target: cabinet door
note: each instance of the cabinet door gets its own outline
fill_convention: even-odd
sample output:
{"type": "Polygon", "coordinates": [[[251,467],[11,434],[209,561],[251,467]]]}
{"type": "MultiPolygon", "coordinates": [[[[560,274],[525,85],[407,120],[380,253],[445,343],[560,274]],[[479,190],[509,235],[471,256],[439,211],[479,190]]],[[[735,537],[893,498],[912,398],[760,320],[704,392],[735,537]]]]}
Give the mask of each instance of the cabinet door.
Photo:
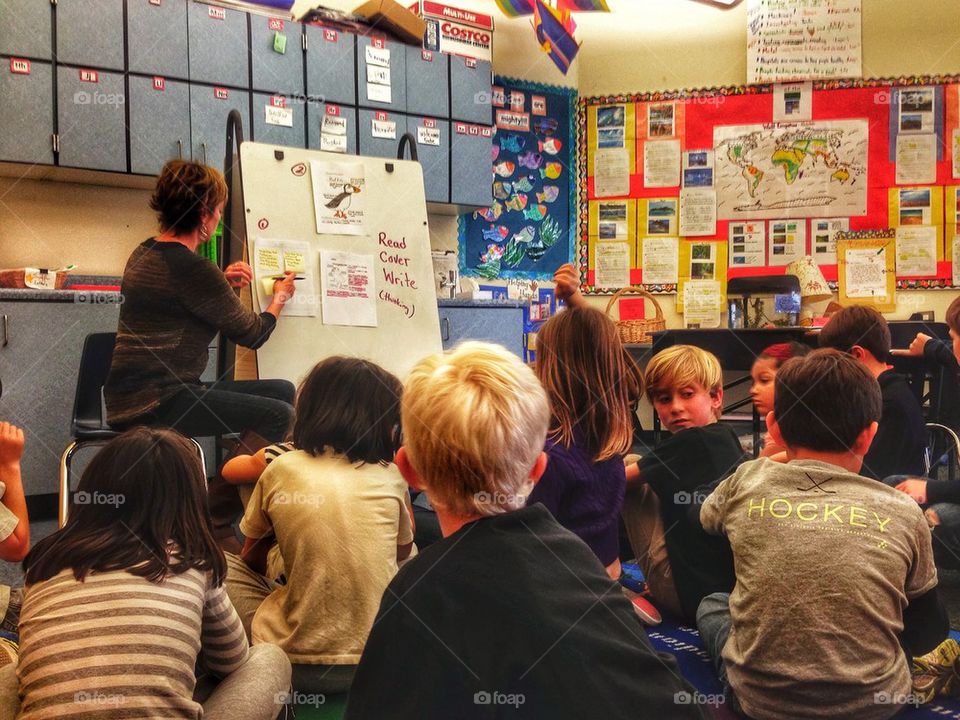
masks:
{"type": "Polygon", "coordinates": [[[308,148],[314,150],[322,150],[334,152],[342,152],[353,155],[357,155],[357,109],[328,103],[317,102],[309,100],[307,110],[307,134],[308,148]],[[324,118],[328,118],[328,132],[322,133],[324,118]],[[345,140],[346,146],[345,150],[338,149],[345,140]],[[337,137],[343,137],[344,140],[338,140],[337,137]],[[341,136],[340,129],[345,130],[341,136]]]}
{"type": "Polygon", "coordinates": [[[407,117],[407,129],[415,138],[419,161],[422,166],[426,201],[431,202],[448,203],[450,195],[450,125],[448,121],[431,118],[407,117]]]}
{"type": "Polygon", "coordinates": [[[57,90],[58,108],[59,165],[119,172],[127,171],[126,138],[125,85],[123,74],[64,66],[59,66],[57,70],[58,86],[57,90]]]}
{"type": "Polygon", "coordinates": [[[53,165],[54,160],[52,143],[53,127],[52,84],[52,64],[35,61],[12,59],[0,67],[0,128],[6,128],[6,132],[0,132],[0,160],[53,165]]]}
{"type": "Polygon", "coordinates": [[[297,148],[305,148],[305,102],[301,99],[261,93],[253,93],[253,141],[297,148]]]}
{"type": "Polygon", "coordinates": [[[70,440],[72,410],[83,340],[89,332],[116,332],[120,307],[116,302],[96,303],[20,302],[0,301],[0,314],[8,316],[8,345],[0,348],[0,374],[4,387],[0,403],[0,418],[25,428],[26,440],[21,466],[24,488],[27,495],[56,493],[58,488],[59,456],[70,440]]]}
{"type": "Polygon", "coordinates": [[[492,79],[490,62],[459,56],[450,56],[450,68],[451,118],[475,123],[488,124],[492,122],[491,105],[491,87],[492,79]]]}
{"type": "MultiPolygon", "coordinates": [[[[56,56],[58,62],[122,71],[124,67],[124,27],[123,0],[58,0],[56,12],[57,48],[56,56]]],[[[44,0],[32,0],[40,4],[44,0]]]]}
{"type": "Polygon", "coordinates": [[[130,136],[131,172],[149,175],[158,175],[166,160],[190,158],[190,93],[188,83],[168,80],[156,76],[148,77],[130,75],[128,79],[129,88],[130,136]]]}
{"type": "Polygon", "coordinates": [[[450,349],[463,340],[476,340],[497,343],[522,358],[523,354],[523,310],[518,307],[439,307],[441,337],[444,350],[450,349]]]}
{"type": "Polygon", "coordinates": [[[303,55],[302,24],[279,18],[250,15],[252,79],[252,88],[264,92],[289,95],[303,95],[305,91],[303,69],[303,55]]]}
{"type": "Polygon", "coordinates": [[[187,0],[162,0],[156,3],[149,0],[127,0],[127,11],[128,72],[155,75],[171,78],[184,79],[189,78],[188,57],[187,0]]]}
{"type": "Polygon", "coordinates": [[[406,91],[408,115],[422,115],[447,119],[450,115],[449,74],[450,55],[406,45],[406,91]]]}
{"type": "Polygon", "coordinates": [[[403,112],[406,112],[406,45],[396,42],[386,41],[381,38],[357,37],[357,62],[358,106],[403,112]],[[382,80],[384,71],[388,73],[389,85],[370,81],[376,79],[382,80]],[[389,88],[389,98],[380,94],[384,88],[389,88]]]}
{"type": "Polygon", "coordinates": [[[405,115],[380,111],[369,110],[361,108],[359,112],[358,126],[360,155],[396,159],[400,140],[407,129],[407,119],[405,115]]]}
{"type": "Polygon", "coordinates": [[[0,54],[52,61],[53,56],[52,47],[52,5],[47,2],[41,2],[37,0],[3,0],[0,4],[0,54]]]}
{"type": "Polygon", "coordinates": [[[249,88],[248,35],[247,14],[234,10],[190,1],[188,5],[189,50],[189,64],[190,80],[194,82],[205,82],[239,88],[249,88]]]}
{"type": "Polygon", "coordinates": [[[249,109],[249,92],[232,89],[191,84],[190,91],[192,160],[224,170],[226,125],[230,111],[236,109],[241,113],[244,137],[249,137],[251,127],[249,109]]]}
{"type": "Polygon", "coordinates": [[[492,148],[492,128],[488,126],[478,126],[452,121],[451,144],[451,166],[457,170],[451,175],[451,203],[464,205],[488,207],[493,203],[492,188],[493,179],[491,154],[492,148]]]}
{"type": "Polygon", "coordinates": [[[308,97],[324,102],[341,103],[345,105],[356,105],[356,68],[355,35],[348,33],[342,33],[334,29],[308,25],[305,29],[307,42],[306,61],[306,89],[308,97]]]}

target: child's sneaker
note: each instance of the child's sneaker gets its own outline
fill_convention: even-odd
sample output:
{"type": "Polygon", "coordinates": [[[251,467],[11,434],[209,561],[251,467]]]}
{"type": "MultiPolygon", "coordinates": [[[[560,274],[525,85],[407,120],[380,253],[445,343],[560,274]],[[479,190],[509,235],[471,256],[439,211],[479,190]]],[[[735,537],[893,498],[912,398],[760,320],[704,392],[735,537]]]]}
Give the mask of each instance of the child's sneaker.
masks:
{"type": "Polygon", "coordinates": [[[662,623],[662,619],[660,614],[653,604],[642,595],[638,595],[631,600],[635,612],[644,624],[650,626],[656,626],[662,623]]]}
{"type": "Polygon", "coordinates": [[[939,694],[947,694],[960,683],[954,668],[960,655],[960,643],[949,637],[932,651],[922,656],[913,658],[911,670],[913,694],[923,703],[929,702],[939,694]]]}

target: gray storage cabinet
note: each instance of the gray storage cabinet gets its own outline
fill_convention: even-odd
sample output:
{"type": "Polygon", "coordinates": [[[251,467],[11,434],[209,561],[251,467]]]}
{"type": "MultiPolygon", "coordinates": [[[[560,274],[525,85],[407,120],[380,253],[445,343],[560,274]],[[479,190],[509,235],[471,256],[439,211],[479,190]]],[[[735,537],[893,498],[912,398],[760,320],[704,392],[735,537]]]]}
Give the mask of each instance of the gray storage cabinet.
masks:
{"type": "Polygon", "coordinates": [[[306,54],[306,91],[309,98],[324,102],[330,102],[346,105],[356,105],[357,94],[356,36],[349,33],[343,33],[331,28],[307,25],[305,29],[307,47],[306,54]]]}
{"type": "Polygon", "coordinates": [[[37,302],[0,300],[0,314],[8,318],[8,344],[0,349],[0,375],[4,388],[0,403],[0,418],[24,428],[27,437],[21,467],[24,490],[27,495],[52,494],[58,491],[59,457],[70,439],[72,410],[83,342],[89,332],[116,332],[119,315],[118,297],[96,294],[97,302],[37,302]]]}
{"type": "Polygon", "coordinates": [[[523,307],[495,306],[446,307],[441,305],[439,309],[441,338],[444,351],[465,340],[476,340],[495,343],[501,345],[522,359],[524,355],[523,320],[523,307]]]}
{"type": "Polygon", "coordinates": [[[59,143],[59,165],[124,173],[127,169],[126,140],[125,82],[123,74],[119,73],[66,66],[57,66],[58,129],[59,143]]]}
{"type": "Polygon", "coordinates": [[[248,92],[230,88],[190,84],[190,107],[192,154],[192,159],[222,170],[224,166],[226,125],[229,112],[235,109],[240,112],[245,135],[250,127],[249,103],[250,99],[248,92]]]}
{"type": "Polygon", "coordinates": [[[53,6],[48,2],[37,0],[1,0],[0,5],[0,55],[8,55],[49,61],[53,59],[52,38],[53,6]]]}
{"type": "Polygon", "coordinates": [[[362,107],[375,108],[395,112],[406,112],[406,45],[401,43],[363,36],[358,36],[356,40],[357,60],[357,69],[358,105],[362,107]],[[378,41],[382,43],[385,49],[389,51],[389,62],[391,97],[391,101],[387,103],[370,99],[368,93],[368,73],[367,48],[374,47],[378,41]]]}
{"type": "Polygon", "coordinates": [[[321,150],[321,130],[323,118],[330,112],[335,116],[342,117],[346,120],[347,129],[346,133],[347,147],[347,154],[357,155],[357,108],[309,100],[307,106],[307,136],[308,148],[312,150],[321,150]]]}
{"type": "Polygon", "coordinates": [[[431,117],[450,118],[450,100],[448,91],[450,56],[413,46],[406,46],[406,98],[408,115],[422,115],[431,117]]]}
{"type": "Polygon", "coordinates": [[[359,155],[364,156],[370,156],[396,159],[400,141],[403,135],[407,130],[407,119],[405,115],[391,112],[370,110],[361,108],[359,112],[358,126],[359,142],[359,155]],[[396,138],[381,138],[373,136],[373,124],[375,120],[395,123],[396,138]]]}
{"type": "Polygon", "coordinates": [[[173,159],[189,159],[191,152],[190,121],[189,113],[190,101],[189,83],[155,77],[149,77],[130,75],[128,79],[130,124],[130,156],[131,172],[149,175],[158,175],[166,161],[173,159]]]}
{"type": "Polygon", "coordinates": [[[493,179],[491,154],[492,144],[492,127],[488,125],[476,125],[455,121],[451,121],[451,165],[454,170],[451,177],[451,203],[475,206],[489,207],[493,203],[492,188],[493,179]]]}
{"type": "Polygon", "coordinates": [[[424,179],[425,195],[428,202],[448,203],[450,196],[450,123],[446,120],[407,116],[407,131],[415,138],[419,161],[422,167],[424,179]],[[439,134],[439,146],[423,140],[435,138],[439,134]]]}
{"type": "Polygon", "coordinates": [[[0,127],[5,129],[0,135],[0,160],[7,161],[53,165],[54,159],[52,140],[54,123],[52,99],[53,77],[51,64],[33,60],[5,58],[0,58],[0,127]]]}
{"type": "MultiPolygon", "coordinates": [[[[124,29],[123,0],[58,0],[56,10],[56,59],[60,63],[124,71],[124,29]]],[[[45,4],[45,0],[32,0],[38,4],[45,4]]]]}
{"type": "Polygon", "coordinates": [[[248,14],[239,11],[190,1],[188,5],[189,53],[189,72],[191,81],[225,85],[237,88],[249,88],[248,38],[248,14]]]}
{"type": "Polygon", "coordinates": [[[451,108],[450,115],[452,119],[484,124],[490,123],[492,119],[491,108],[491,65],[489,61],[467,58],[460,56],[450,56],[450,98],[451,108]]]}
{"type": "Polygon", "coordinates": [[[262,93],[253,93],[253,140],[257,142],[299,148],[305,148],[305,101],[301,98],[292,98],[262,93]],[[283,108],[276,108],[282,113],[291,117],[292,121],[292,127],[267,123],[268,112],[267,108],[274,107],[276,103],[283,103],[283,108]]]}
{"type": "Polygon", "coordinates": [[[187,10],[187,0],[163,0],[158,4],[149,0],[127,0],[127,23],[128,71],[132,73],[156,75],[184,80],[189,78],[187,10]]]}
{"type": "Polygon", "coordinates": [[[301,23],[279,18],[256,15],[250,15],[252,82],[252,89],[265,92],[289,95],[304,95],[303,54],[303,29],[301,23]],[[278,35],[285,37],[284,53],[280,53],[275,48],[275,37],[278,35]]]}

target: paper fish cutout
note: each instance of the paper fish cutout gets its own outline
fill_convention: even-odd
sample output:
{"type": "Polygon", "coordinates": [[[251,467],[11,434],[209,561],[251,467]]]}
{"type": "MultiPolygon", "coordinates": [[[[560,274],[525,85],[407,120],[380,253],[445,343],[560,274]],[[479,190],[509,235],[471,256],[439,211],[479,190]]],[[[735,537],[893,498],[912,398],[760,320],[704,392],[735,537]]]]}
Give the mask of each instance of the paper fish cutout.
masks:
{"type": "Polygon", "coordinates": [[[524,218],[529,220],[538,221],[543,219],[547,213],[547,209],[546,205],[539,204],[537,205],[531,205],[524,210],[524,218]]]}
{"type": "Polygon", "coordinates": [[[494,172],[501,177],[510,177],[514,172],[516,165],[511,161],[503,161],[494,166],[494,172]]]}
{"type": "Polygon", "coordinates": [[[494,143],[491,147],[492,162],[496,162],[498,158],[500,150],[499,146],[494,143]]]}
{"type": "Polygon", "coordinates": [[[538,169],[543,163],[543,158],[540,154],[529,151],[517,157],[520,166],[532,169],[538,169]]]}
{"type": "Polygon", "coordinates": [[[557,155],[560,151],[562,147],[562,142],[555,138],[549,138],[546,140],[538,142],[539,150],[550,155],[557,155]]]}
{"type": "Polygon", "coordinates": [[[511,190],[511,183],[507,183],[499,181],[493,183],[493,196],[498,200],[505,200],[509,197],[511,190]]]}
{"type": "Polygon", "coordinates": [[[473,216],[475,220],[478,216],[488,222],[494,222],[499,218],[503,211],[503,207],[500,202],[495,202],[490,208],[474,211],[473,216]]]}
{"type": "Polygon", "coordinates": [[[514,153],[520,153],[523,149],[526,143],[526,139],[521,136],[515,134],[511,134],[500,138],[499,143],[502,150],[514,153]]]}
{"type": "Polygon", "coordinates": [[[484,241],[494,243],[503,241],[509,233],[508,227],[502,226],[498,226],[491,224],[491,226],[487,229],[482,230],[482,234],[484,241]]]}
{"type": "Polygon", "coordinates": [[[529,176],[521,179],[522,180],[515,181],[513,187],[514,191],[527,192],[533,190],[533,184],[529,178],[534,177],[535,180],[535,176],[529,176]]]}
{"type": "Polygon", "coordinates": [[[556,179],[559,178],[562,172],[562,164],[558,162],[550,162],[540,169],[540,173],[542,178],[556,179]]]}
{"type": "Polygon", "coordinates": [[[505,205],[508,210],[522,211],[527,206],[528,200],[528,196],[523,193],[515,193],[510,199],[506,201],[505,205]]]}
{"type": "Polygon", "coordinates": [[[550,135],[558,129],[558,121],[554,118],[541,118],[534,120],[533,126],[535,133],[545,135],[550,135]]]}
{"type": "Polygon", "coordinates": [[[536,232],[535,228],[529,225],[524,227],[521,231],[513,235],[512,240],[516,243],[529,243],[534,239],[536,232]]]}
{"type": "Polygon", "coordinates": [[[503,256],[505,249],[503,246],[495,244],[490,244],[487,248],[487,253],[480,255],[481,262],[487,263],[493,260],[498,260],[503,256]]]}
{"type": "Polygon", "coordinates": [[[537,201],[541,203],[552,203],[559,197],[559,187],[550,185],[545,185],[542,192],[538,192],[536,195],[537,201]]]}

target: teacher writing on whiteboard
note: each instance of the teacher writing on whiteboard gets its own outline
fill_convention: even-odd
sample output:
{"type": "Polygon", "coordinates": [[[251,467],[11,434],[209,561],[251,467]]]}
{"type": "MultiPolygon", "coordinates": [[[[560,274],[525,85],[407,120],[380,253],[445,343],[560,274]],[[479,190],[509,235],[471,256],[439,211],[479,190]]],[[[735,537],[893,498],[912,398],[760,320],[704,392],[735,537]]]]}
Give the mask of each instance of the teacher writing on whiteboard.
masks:
{"type": "Polygon", "coordinates": [[[253,280],[250,265],[237,261],[223,270],[194,252],[217,228],[228,192],[224,177],[218,170],[198,163],[175,160],[164,165],[149,204],[157,213],[161,232],[137,246],[125,266],[121,289],[123,301],[111,367],[103,392],[110,426],[120,429],[138,424],[171,427],[190,437],[240,433],[250,429],[272,443],[282,440],[290,424],[295,387],[286,380],[222,381],[206,384],[199,380],[207,364],[209,344],[218,332],[237,344],[254,350],[266,342],[275,327],[284,305],[294,295],[294,273],[274,282],[272,301],[263,313],[257,314],[242,304],[233,289],[246,286],[253,280]]]}

